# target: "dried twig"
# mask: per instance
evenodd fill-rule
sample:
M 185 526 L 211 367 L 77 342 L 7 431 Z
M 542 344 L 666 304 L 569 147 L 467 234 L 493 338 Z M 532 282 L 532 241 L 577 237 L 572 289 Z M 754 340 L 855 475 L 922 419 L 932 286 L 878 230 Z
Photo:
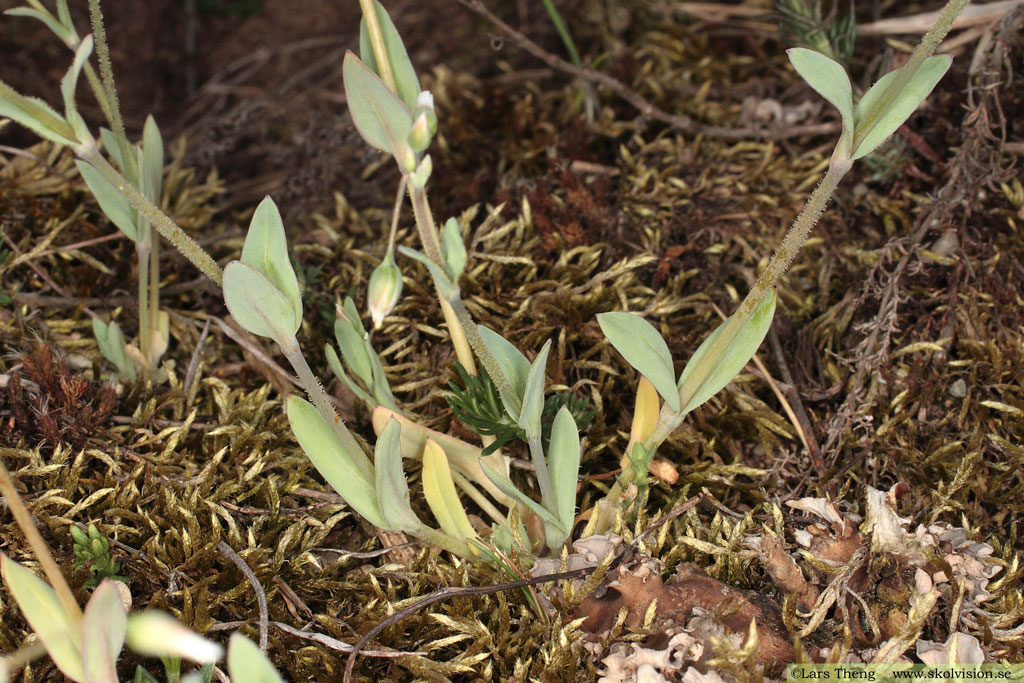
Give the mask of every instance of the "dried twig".
M 269 617 L 266 596 L 261 584 L 253 571 L 243 559 L 224 540 L 217 543 L 218 551 L 233 562 L 243 573 L 256 593 L 259 613 L 259 649 L 265 653 L 268 645 L 268 629 Z

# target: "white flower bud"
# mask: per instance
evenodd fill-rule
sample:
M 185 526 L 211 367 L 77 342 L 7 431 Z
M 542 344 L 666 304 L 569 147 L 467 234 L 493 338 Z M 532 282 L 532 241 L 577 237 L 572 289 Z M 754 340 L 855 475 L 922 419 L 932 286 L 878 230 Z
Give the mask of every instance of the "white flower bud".
M 390 251 L 381 264 L 374 269 L 369 281 L 368 306 L 375 328 L 379 328 L 386 316 L 390 314 L 400 298 L 403 285 L 401 272 L 394 261 L 393 255 Z
M 418 153 L 425 151 L 430 146 L 431 137 L 426 112 L 421 112 L 417 118 L 407 138 L 407 141 L 412 150 Z

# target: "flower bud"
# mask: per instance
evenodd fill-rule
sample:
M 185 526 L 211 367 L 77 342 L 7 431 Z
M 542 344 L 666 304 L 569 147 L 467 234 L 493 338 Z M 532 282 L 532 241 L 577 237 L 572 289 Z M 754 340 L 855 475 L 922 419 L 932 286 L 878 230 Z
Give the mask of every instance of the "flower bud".
M 418 161 L 416 152 L 409 145 L 405 145 L 401 152 L 400 163 L 404 171 L 412 173 L 416 170 Z
M 421 91 L 417 99 L 416 115 L 421 113 L 425 114 L 429 130 L 431 136 L 435 134 L 437 129 L 438 121 L 434 107 L 434 99 L 432 94 L 428 91 Z
M 399 300 L 403 285 L 401 272 L 394 261 L 393 254 L 389 251 L 382 263 L 375 268 L 369 279 L 368 306 L 375 328 L 379 328 L 383 320 L 393 309 Z
M 449 276 L 456 282 L 462 273 L 467 261 L 466 249 L 459 230 L 458 223 L 455 218 L 448 218 L 441 231 L 442 256 L 444 260 L 444 264 Z
M 414 190 L 422 190 L 425 186 L 429 178 L 432 171 L 432 160 L 428 153 L 423 159 L 415 170 L 410 178 L 410 183 Z
M 429 128 L 427 116 L 425 112 L 421 112 L 417 118 L 407 138 L 407 141 L 412 150 L 418 153 L 425 151 L 430 146 L 431 134 Z

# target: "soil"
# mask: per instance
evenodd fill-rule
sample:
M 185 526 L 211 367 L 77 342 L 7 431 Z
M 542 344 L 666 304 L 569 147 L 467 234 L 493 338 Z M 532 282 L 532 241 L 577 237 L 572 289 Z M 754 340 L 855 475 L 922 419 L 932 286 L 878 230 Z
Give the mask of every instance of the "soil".
M 955 65 L 926 103 L 879 153 L 854 166 L 779 288 L 777 317 L 754 365 L 686 421 L 658 452 L 677 477 L 653 480 L 643 510 L 614 529 L 627 541 L 698 493 L 700 501 L 650 535 L 642 555 L 682 615 L 657 613 L 658 623 L 684 624 L 694 606 L 729 635 L 756 619 L 773 660 L 722 637 L 714 669 L 729 681 L 779 674 L 780 656 L 822 658 L 838 647 L 863 654 L 919 628 L 909 641 L 945 642 L 956 631 L 977 636 L 989 661 L 1020 661 L 1024 612 L 1020 569 L 1024 442 L 1024 192 L 1021 9 L 956 48 Z M 736 13 L 719 19 L 685 8 L 631 1 L 571 0 L 557 3 L 586 62 L 688 127 L 551 67 L 456 0 L 385 3 L 439 109 L 429 196 L 436 217 L 463 216 L 471 255 L 461 287 L 469 312 L 532 356 L 551 338 L 548 385 L 573 392 L 597 408 L 583 456 L 579 511 L 591 509 L 604 492 L 628 440 L 637 376 L 601 335 L 594 315 L 616 309 L 641 313 L 665 335 L 678 371 L 720 319 L 734 310 L 825 169 L 839 119 L 789 68 L 774 19 Z M 172 316 L 166 383 L 116 383 L 92 336 L 91 315 L 118 320 L 129 338 L 137 328 L 134 248 L 102 215 L 69 157 L 11 123 L 0 130 L 1 296 L 0 453 L 82 604 L 90 572 L 76 566 L 68 526 L 93 522 L 108 537 L 138 608 L 161 607 L 215 641 L 238 629 L 259 639 L 258 592 L 219 543 L 224 542 L 251 568 L 268 603 L 269 639 L 269 657 L 288 680 L 340 680 L 346 654 L 295 629 L 351 644 L 410 600 L 440 588 L 496 584 L 508 575 L 417 546 L 392 550 L 330 490 L 291 437 L 282 401 L 295 390 L 270 344 L 220 324 L 228 316 L 219 292 L 178 255 L 165 248 L 163 306 Z M 332 0 L 120 0 L 103 4 L 125 126 L 134 140 L 152 113 L 169 147 L 165 209 L 223 264 L 237 257 L 252 208 L 268 193 L 281 209 L 304 292 L 303 350 L 354 431 L 374 442 L 368 410 L 333 377 L 319 349 L 331 342 L 335 300 L 349 293 L 364 312 L 366 279 L 383 256 L 399 171 L 362 141 L 347 114 L 340 67 L 345 50 L 358 48 L 358 3 Z M 547 586 L 552 614 L 540 615 L 518 590 L 442 600 L 379 633 L 367 648 L 419 654 L 359 658 L 354 680 L 590 681 L 611 670 L 601 659 L 617 641 L 667 645 L 651 635 L 646 594 L 619 596 L 608 581 L 629 585 L 632 564 L 593 591 L 604 603 L 600 627 L 580 629 L 587 590 Z M 404 298 L 373 338 L 400 404 L 435 429 L 475 440 L 468 426 L 452 419 L 443 395 L 456 377 L 439 307 L 425 271 L 406 259 Z M 883 490 L 908 531 L 949 524 L 990 549 L 986 596 L 959 610 L 964 586 L 941 586 L 935 607 L 916 623 L 905 591 L 927 561 L 875 545 L 869 529 L 852 530 L 867 513 L 869 489 Z M 6 16 L 0 23 L 0 81 L 55 105 L 70 53 L 36 21 Z M 553 56 L 565 49 L 539 3 L 515 2 L 491 9 Z M 849 71 L 864 84 L 917 36 L 860 36 Z M 833 561 L 845 592 L 808 631 L 809 615 L 833 576 L 800 547 Z M 34 569 L 38 567 L 14 521 L 0 515 L 0 551 Z M 30 630 L 5 593 L 0 651 L 14 652 Z M 938 8 L 937 4 L 858 3 L 858 23 Z M 793 505 L 801 499 L 825 499 L 838 508 L 828 523 Z M 22 670 L 21 680 L 62 680 L 45 657 Z M 757 605 L 756 618 L 705 597 L 717 590 Z M 82 114 L 97 126 L 102 113 L 82 87 Z M 410 463 L 415 507 L 428 520 L 416 467 Z M 399 242 L 415 247 L 411 216 L 402 217 Z M 77 27 L 88 27 L 87 4 L 71 3 Z M 126 654 L 122 676 L 131 677 L 137 659 Z M 614 622 L 622 603 L 631 610 L 628 623 Z M 530 457 L 513 445 L 514 464 Z

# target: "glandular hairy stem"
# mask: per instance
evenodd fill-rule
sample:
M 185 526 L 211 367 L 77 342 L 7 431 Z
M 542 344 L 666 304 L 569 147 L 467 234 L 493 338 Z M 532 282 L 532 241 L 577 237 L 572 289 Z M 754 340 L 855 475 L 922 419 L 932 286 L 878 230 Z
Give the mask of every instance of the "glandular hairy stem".
M 216 284 L 222 286 L 222 270 L 208 253 L 132 184 L 105 160 L 94 144 L 75 149 L 78 156 L 92 165 L 110 182 L 117 188 L 133 208 L 137 211 L 166 239 L 204 274 Z
M 106 39 L 102 14 L 98 0 L 90 0 L 89 4 L 94 43 L 100 70 L 102 96 L 101 101 L 106 103 L 105 114 L 118 142 L 122 157 L 129 168 L 125 169 L 132 181 L 136 179 L 139 170 L 135 161 L 130 142 L 128 141 L 120 111 L 108 46 Z
M 55 591 L 67 616 L 75 623 L 80 622 L 83 617 L 82 611 L 50 551 L 49 547 L 35 525 L 32 516 L 14 485 L 13 480 L 2 459 L 6 456 L 18 455 L 20 451 L 0 448 L 0 493 L 7 502 L 13 517 L 21 529 L 46 576 L 50 585 Z
M 299 348 L 297 340 L 293 339 L 287 344 L 279 344 L 282 351 L 294 369 L 311 402 L 331 428 L 347 451 L 354 457 L 365 453 L 360 445 L 338 416 L 326 392 L 310 368 Z
M 906 63 L 898 72 L 864 120 L 857 125 L 851 149 L 856 151 L 859 145 L 872 130 L 897 96 L 901 93 L 926 59 L 932 55 L 952 27 L 953 23 L 967 5 L 970 0 L 949 0 L 936 21 L 923 37 Z
M 360 0 L 360 5 L 367 28 L 372 48 L 378 69 L 378 74 L 387 87 L 393 92 L 398 93 L 392 67 L 388 56 L 378 15 L 376 11 L 375 0 Z
M 701 364 L 697 366 L 686 385 L 680 389 L 680 406 L 685 410 L 687 404 L 692 397 L 692 392 L 702 384 L 719 361 L 740 330 L 748 321 L 762 300 L 767 296 L 794 259 L 816 223 L 842 178 L 850 169 L 852 161 L 833 159 L 826 174 L 809 198 L 803 209 L 789 230 L 768 264 L 734 314 L 725 322 L 725 326 Z M 654 433 L 659 434 L 664 431 L 656 427 Z

